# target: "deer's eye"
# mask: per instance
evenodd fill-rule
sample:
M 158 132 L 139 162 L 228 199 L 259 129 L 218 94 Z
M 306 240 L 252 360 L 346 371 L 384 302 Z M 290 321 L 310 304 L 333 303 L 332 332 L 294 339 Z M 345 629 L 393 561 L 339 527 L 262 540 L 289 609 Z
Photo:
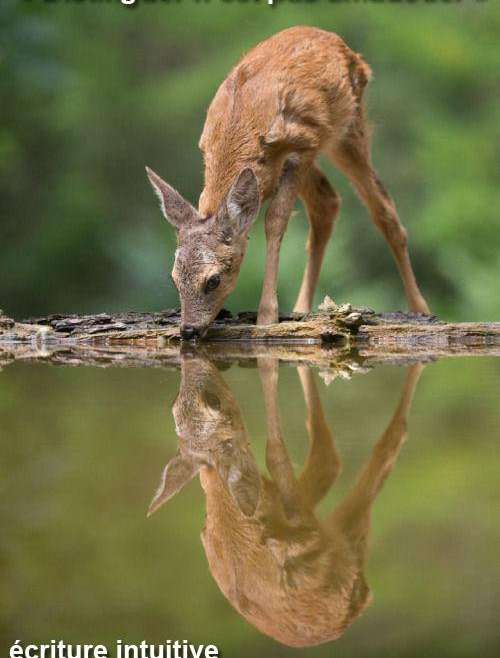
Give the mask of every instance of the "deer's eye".
M 219 286 L 220 282 L 220 276 L 218 275 L 213 275 L 206 281 L 204 290 L 206 294 L 214 290 Z

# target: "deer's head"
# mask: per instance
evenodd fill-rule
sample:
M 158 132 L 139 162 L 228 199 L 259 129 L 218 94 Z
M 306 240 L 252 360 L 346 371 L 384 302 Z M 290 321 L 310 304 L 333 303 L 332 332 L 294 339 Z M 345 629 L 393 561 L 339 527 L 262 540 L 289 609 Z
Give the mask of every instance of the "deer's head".
M 179 445 L 179 451 L 169 462 L 163 472 L 160 486 L 150 506 L 151 514 L 180 490 L 200 472 L 207 471 L 215 473 L 225 484 L 235 504 L 243 515 L 250 516 L 255 512 L 260 493 L 260 476 L 249 446 L 247 434 L 237 402 L 215 366 L 203 356 L 183 355 L 182 360 L 182 372 L 180 390 L 172 408 Z
M 223 306 L 225 300 L 235 287 L 242 261 L 246 251 L 249 229 L 259 210 L 260 198 L 257 180 L 252 170 L 247 168 L 241 172 L 217 210 L 214 214 L 204 217 L 175 190 L 151 170 L 147 168 L 148 177 L 159 199 L 163 215 L 177 230 L 177 247 L 172 273 L 172 277 L 180 295 L 181 309 L 181 336 L 186 339 L 202 337 Z

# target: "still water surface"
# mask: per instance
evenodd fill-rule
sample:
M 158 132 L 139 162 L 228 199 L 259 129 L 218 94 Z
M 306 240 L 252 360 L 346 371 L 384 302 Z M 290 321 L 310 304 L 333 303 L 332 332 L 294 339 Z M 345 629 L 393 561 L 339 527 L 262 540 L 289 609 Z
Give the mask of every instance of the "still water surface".
M 203 357 L 185 357 L 181 370 L 77 368 L 16 364 L 0 372 L 0 656 L 15 639 L 44 643 L 53 639 L 114 645 L 117 639 L 160 644 L 168 639 L 218 645 L 224 657 L 287 656 L 500 656 L 500 359 L 448 359 L 424 366 L 380 366 L 348 381 L 338 378 L 327 387 L 314 369 L 279 365 L 271 359 L 259 360 L 259 367 L 234 366 L 222 371 Z

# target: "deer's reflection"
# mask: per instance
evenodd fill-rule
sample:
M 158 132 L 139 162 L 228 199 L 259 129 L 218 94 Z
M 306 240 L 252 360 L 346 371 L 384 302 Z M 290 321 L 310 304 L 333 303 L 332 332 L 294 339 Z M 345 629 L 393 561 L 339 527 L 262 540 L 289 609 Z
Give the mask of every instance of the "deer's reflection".
M 314 509 L 333 485 L 340 471 L 340 458 L 326 422 L 312 372 L 304 366 L 298 368 L 307 410 L 307 429 L 310 441 L 308 457 L 302 473 L 296 477 L 283 439 L 278 401 L 278 364 L 270 359 L 259 359 L 259 370 L 265 399 L 267 427 L 266 462 L 270 477 L 263 476 L 256 466 L 238 405 L 218 370 L 205 357 L 183 358 L 180 392 L 172 408 L 179 441 L 179 452 L 165 468 L 160 487 L 150 507 L 153 512 L 198 473 L 206 496 L 206 521 L 202 539 L 210 570 L 220 589 L 236 610 L 260 631 L 289 646 L 309 646 L 337 639 L 370 603 L 370 591 L 364 576 L 371 509 L 378 492 L 393 466 L 405 437 L 407 420 L 413 394 L 422 366 L 409 367 L 398 405 L 388 427 L 376 444 L 355 485 L 338 506 L 322 521 L 317 516 Z

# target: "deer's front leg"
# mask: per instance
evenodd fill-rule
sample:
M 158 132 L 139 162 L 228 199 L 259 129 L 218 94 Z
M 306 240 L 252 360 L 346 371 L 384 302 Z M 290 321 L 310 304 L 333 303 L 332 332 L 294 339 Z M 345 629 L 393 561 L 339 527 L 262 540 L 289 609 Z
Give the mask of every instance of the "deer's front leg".
M 279 254 L 282 240 L 287 227 L 288 221 L 298 195 L 301 166 L 288 160 L 284 166 L 278 188 L 270 203 L 265 217 L 266 249 L 266 256 L 264 280 L 258 313 L 257 322 L 260 326 L 278 322 L 278 308 L 277 287 L 279 267 Z
M 272 479 L 279 491 L 286 512 L 292 514 L 292 510 L 297 509 L 297 498 L 298 494 L 297 483 L 290 458 L 283 439 L 278 397 L 278 360 L 271 357 L 259 357 L 258 366 L 264 398 L 266 417 L 267 438 L 266 449 L 266 464 Z
M 306 463 L 298 481 L 302 496 L 308 507 L 313 508 L 323 499 L 335 482 L 341 470 L 341 459 L 334 442 L 334 437 L 327 424 L 318 390 L 314 378 L 312 370 L 309 366 L 298 366 L 297 370 L 300 378 L 307 410 L 307 418 L 306 425 L 310 441 L 309 452 Z

